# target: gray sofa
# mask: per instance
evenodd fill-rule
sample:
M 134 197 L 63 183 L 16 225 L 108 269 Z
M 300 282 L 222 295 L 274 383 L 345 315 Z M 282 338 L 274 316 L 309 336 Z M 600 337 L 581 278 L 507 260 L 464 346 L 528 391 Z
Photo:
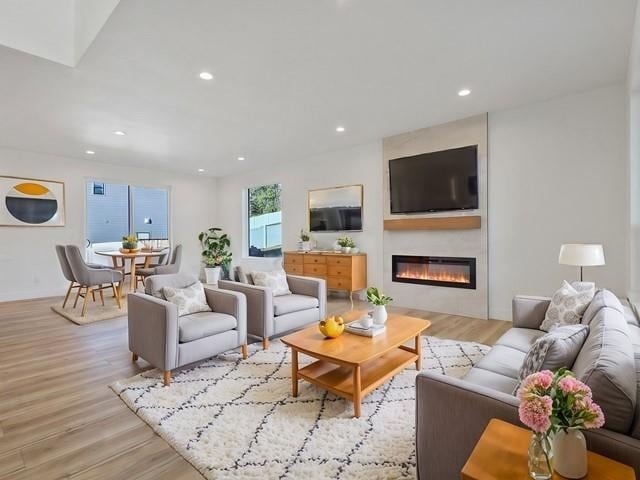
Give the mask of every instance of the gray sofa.
M 318 321 L 326 316 L 326 282 L 322 279 L 287 275 L 287 281 L 292 294 L 273 297 L 271 289 L 251 284 L 250 278 L 246 283 L 239 281 L 220 280 L 217 285 L 221 289 L 235 291 L 245 295 L 247 303 L 247 330 L 249 335 L 261 339 L 263 343 L 263 348 L 268 348 L 270 338 L 300 328 Z
M 517 384 L 518 371 L 528 350 L 538 337 L 544 334 L 539 328 L 549 304 L 548 298 L 518 296 L 513 301 L 513 328 L 504 334 L 486 356 L 461 379 L 424 372 L 416 376 L 416 445 L 418 476 L 421 480 L 443 480 L 460 478 L 460 471 L 490 419 L 497 418 L 518 425 L 518 401 L 513 392 Z M 589 334 L 573 365 L 567 365 L 592 388 L 594 400 L 603 408 L 606 420 L 603 429 L 585 432 L 589 449 L 632 466 L 640 479 L 640 327 L 637 318 L 628 305 L 621 303 L 610 291 L 600 290 L 596 295 L 583 316 L 582 323 L 589 324 Z
M 168 386 L 171 380 L 171 370 L 215 355 L 238 347 L 242 348 L 243 357 L 247 358 L 246 301 L 244 295 L 235 292 L 204 288 L 205 296 L 213 311 L 195 313 L 178 317 L 178 306 L 163 299 L 162 288 L 166 286 L 181 288 L 193 285 L 197 280 L 194 276 L 182 274 L 149 276 L 145 283 L 145 294 L 133 293 L 128 295 L 128 321 L 129 347 L 135 362 L 139 356 L 164 372 L 164 383 Z

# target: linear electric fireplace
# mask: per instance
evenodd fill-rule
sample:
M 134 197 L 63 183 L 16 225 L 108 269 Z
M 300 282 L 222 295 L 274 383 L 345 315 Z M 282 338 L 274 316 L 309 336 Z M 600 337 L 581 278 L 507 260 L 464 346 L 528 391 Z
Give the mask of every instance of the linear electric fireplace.
M 392 278 L 393 282 L 409 283 L 469 289 L 476 289 L 476 258 L 458 257 L 416 256 L 392 255 Z

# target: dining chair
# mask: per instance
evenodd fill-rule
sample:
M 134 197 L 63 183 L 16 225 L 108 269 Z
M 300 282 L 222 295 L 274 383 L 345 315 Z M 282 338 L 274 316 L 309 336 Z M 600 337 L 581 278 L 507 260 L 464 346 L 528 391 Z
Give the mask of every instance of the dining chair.
M 61 268 L 63 274 L 66 280 L 68 280 L 70 283 L 65 296 L 63 303 L 62 308 L 65 308 L 66 304 L 73 289 L 80 288 L 80 285 L 76 283 L 76 281 L 67 258 L 64 245 L 56 245 L 55 248 L 56 252 Z
M 84 260 L 79 248 L 74 245 L 66 245 L 65 250 L 66 256 L 74 278 L 75 282 L 79 284 L 79 289 L 74 308 L 81 294 L 84 298 L 81 316 L 85 316 L 87 305 L 87 299 L 90 293 L 95 299 L 95 291 L 99 292 L 103 306 L 104 304 L 103 290 L 106 288 L 111 288 L 119 308 L 121 308 L 120 293 L 120 289 L 123 278 L 122 272 L 106 268 L 98 268 L 90 267 Z M 117 289 L 115 283 L 119 284 Z M 84 288 L 84 294 L 81 293 Z
M 145 279 L 150 276 L 155 275 L 175 274 L 179 273 L 180 269 L 182 253 L 182 245 L 178 244 L 173 249 L 170 262 L 152 267 L 136 269 L 136 288 L 138 280 L 142 281 L 144 286 Z M 167 259 L 169 256 L 167 253 Z

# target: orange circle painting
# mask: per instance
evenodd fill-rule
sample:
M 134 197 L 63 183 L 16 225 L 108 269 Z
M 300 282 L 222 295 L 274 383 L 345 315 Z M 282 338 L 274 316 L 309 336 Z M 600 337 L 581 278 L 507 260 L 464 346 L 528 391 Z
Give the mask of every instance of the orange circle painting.
M 23 182 L 14 185 L 7 193 L 5 199 L 5 204 L 8 211 L 15 219 L 25 223 L 34 225 L 46 223 L 55 217 L 58 212 L 58 202 L 53 193 L 45 186 L 39 183 L 27 182 Z

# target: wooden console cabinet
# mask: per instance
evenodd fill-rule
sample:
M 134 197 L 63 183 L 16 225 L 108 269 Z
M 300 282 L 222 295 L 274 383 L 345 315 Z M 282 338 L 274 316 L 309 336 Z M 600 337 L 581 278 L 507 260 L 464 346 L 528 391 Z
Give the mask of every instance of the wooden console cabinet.
M 330 252 L 303 252 L 294 251 L 285 253 L 283 261 L 284 269 L 288 274 L 314 277 L 326 279 L 328 290 L 339 290 L 349 292 L 351 298 L 354 291 L 362 290 L 367 288 L 367 277 L 366 254 L 361 253 L 353 254 L 346 254 Z

